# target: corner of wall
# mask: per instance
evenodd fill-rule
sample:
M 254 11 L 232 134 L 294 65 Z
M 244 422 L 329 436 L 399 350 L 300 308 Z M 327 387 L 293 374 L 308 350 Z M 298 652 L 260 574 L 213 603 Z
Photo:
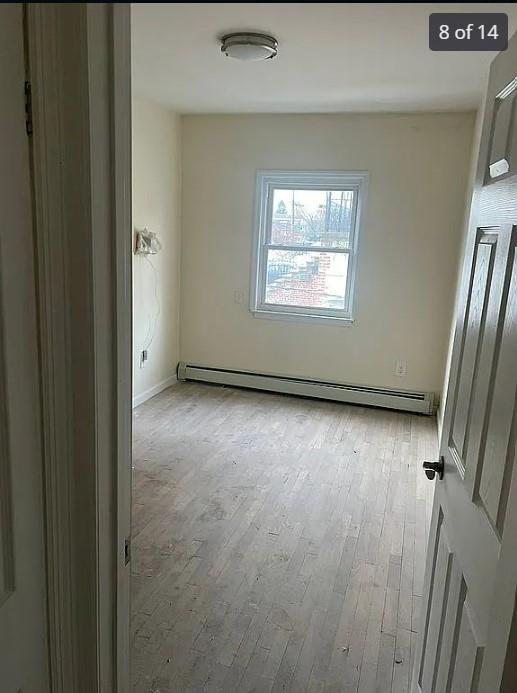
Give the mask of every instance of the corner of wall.
M 177 383 L 178 380 L 176 374 L 158 383 L 144 391 L 133 397 L 132 403 L 132 407 L 135 408 L 160 393 L 164 390 L 168 388 Z
M 150 256 L 133 255 L 133 406 L 146 400 L 174 382 L 176 368 L 179 358 L 180 247 L 181 205 L 181 144 L 180 117 L 166 108 L 142 99 L 134 99 L 133 104 L 133 234 L 135 229 L 146 227 L 157 234 L 162 246 L 158 254 Z M 140 356 L 144 349 L 150 353 L 144 369 L 140 366 Z

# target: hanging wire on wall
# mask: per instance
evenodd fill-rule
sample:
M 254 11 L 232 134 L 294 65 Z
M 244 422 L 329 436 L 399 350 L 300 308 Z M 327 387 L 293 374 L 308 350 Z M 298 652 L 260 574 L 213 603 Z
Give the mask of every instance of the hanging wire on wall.
M 150 316 L 148 320 L 148 327 L 145 339 L 143 341 L 142 350 L 148 350 L 153 342 L 156 332 L 157 323 L 161 313 L 161 306 L 158 291 L 158 278 L 156 269 L 148 255 L 143 255 L 144 258 L 150 266 L 152 270 L 154 282 L 154 294 L 156 309 L 153 317 Z

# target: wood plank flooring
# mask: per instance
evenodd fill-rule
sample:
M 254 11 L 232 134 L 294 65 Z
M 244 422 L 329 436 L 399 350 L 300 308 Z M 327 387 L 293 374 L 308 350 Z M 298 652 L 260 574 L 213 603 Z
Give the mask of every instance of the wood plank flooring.
M 180 383 L 134 410 L 132 680 L 134 693 L 234 692 L 404 693 L 408 691 L 423 588 L 425 545 L 429 524 L 433 487 L 421 470 L 422 460 L 437 458 L 435 419 L 395 412 L 191 383 Z

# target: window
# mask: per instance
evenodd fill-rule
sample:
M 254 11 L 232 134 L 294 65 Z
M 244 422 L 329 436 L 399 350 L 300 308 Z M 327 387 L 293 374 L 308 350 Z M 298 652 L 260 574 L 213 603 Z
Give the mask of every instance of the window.
M 256 316 L 289 319 L 339 320 L 350 323 L 353 317 L 352 312 L 357 256 L 357 243 L 362 213 L 365 203 L 368 174 L 347 172 L 316 172 L 260 171 L 257 175 L 255 247 L 251 293 L 251 309 Z

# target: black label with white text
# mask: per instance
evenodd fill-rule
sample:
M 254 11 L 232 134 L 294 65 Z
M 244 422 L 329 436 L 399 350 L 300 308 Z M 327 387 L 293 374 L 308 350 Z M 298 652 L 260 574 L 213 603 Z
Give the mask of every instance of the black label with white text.
M 508 45 L 508 16 L 503 13 L 434 13 L 429 15 L 429 48 L 434 51 L 505 51 Z

